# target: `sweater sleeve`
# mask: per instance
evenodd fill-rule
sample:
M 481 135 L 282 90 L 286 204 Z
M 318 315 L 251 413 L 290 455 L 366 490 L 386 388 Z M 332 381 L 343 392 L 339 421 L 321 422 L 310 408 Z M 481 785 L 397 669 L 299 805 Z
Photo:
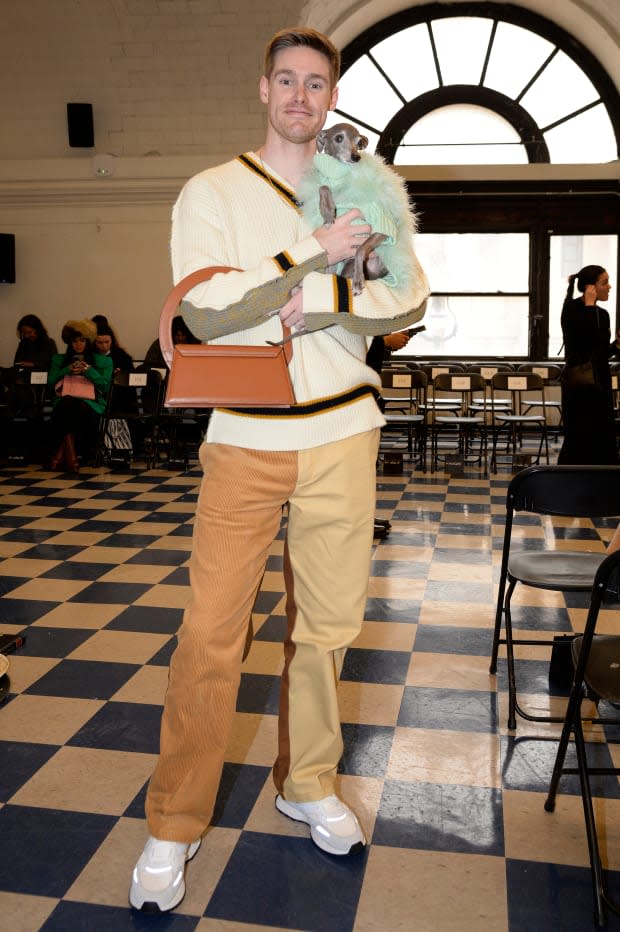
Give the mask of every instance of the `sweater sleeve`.
M 275 255 L 262 257 L 252 268 L 236 269 L 229 240 L 234 234 L 227 226 L 227 210 L 215 185 L 203 174 L 188 180 L 173 208 L 171 246 L 174 283 L 197 269 L 212 266 L 234 267 L 228 274 L 217 274 L 207 282 L 194 287 L 186 297 L 182 310 L 190 329 L 199 337 L 204 339 L 199 322 L 188 305 L 227 315 L 227 310 L 255 289 L 268 283 L 274 283 L 269 306 L 257 302 L 249 320 L 244 321 L 245 326 L 261 323 L 269 312 L 285 303 L 293 287 L 300 282 L 309 270 L 327 266 L 327 258 L 319 243 L 311 234 L 291 244 Z M 239 329 L 239 320 L 234 319 L 229 326 L 223 321 L 213 326 L 229 333 Z
M 429 292 L 428 280 L 419 263 L 412 247 L 410 254 L 410 260 L 413 270 L 413 287 L 405 289 L 391 288 L 381 280 L 367 281 L 361 294 L 354 297 L 349 279 L 336 275 L 311 272 L 303 279 L 303 306 L 307 331 L 313 331 L 338 323 L 349 331 L 371 335 L 382 334 L 392 330 L 398 330 L 415 323 L 423 317 Z
M 64 358 L 64 354 L 56 354 L 51 358 L 48 374 L 48 384 L 55 385 L 63 376 L 70 373 L 70 368 L 63 365 Z
M 92 364 L 84 371 L 84 376 L 94 383 L 99 392 L 104 393 L 108 390 L 113 376 L 113 363 L 110 357 L 105 356 L 95 353 Z

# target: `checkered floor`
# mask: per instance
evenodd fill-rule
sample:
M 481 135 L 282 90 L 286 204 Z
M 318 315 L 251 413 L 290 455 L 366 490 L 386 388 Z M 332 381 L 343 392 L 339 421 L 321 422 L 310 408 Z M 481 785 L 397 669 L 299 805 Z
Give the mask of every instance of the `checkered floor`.
M 199 472 L 85 470 L 78 479 L 25 468 L 0 472 L 0 633 L 26 632 L 26 644 L 11 657 L 10 690 L 0 709 L 0 928 L 8 930 L 225 930 L 269 929 L 332 932 L 587 930 L 593 928 L 588 858 L 577 786 L 569 781 L 553 816 L 542 810 L 555 744 L 530 738 L 551 733 L 551 726 L 519 725 L 516 737 L 507 732 L 504 671 L 491 678 L 488 665 L 508 474 L 454 478 L 442 473 L 378 477 L 379 514 L 394 522 L 390 536 L 376 545 L 364 629 L 346 657 L 340 691 L 345 750 L 341 768 L 341 792 L 357 809 L 371 842 L 365 854 L 347 859 L 332 858 L 313 847 L 305 827 L 276 813 L 270 771 L 276 744 L 276 713 L 284 618 L 280 539 L 275 540 L 255 614 L 256 639 L 244 669 L 236 719 L 213 826 L 187 872 L 188 894 L 179 909 L 163 918 L 133 914 L 126 904 L 130 871 L 146 837 L 142 800 L 158 747 L 158 726 L 169 660 L 188 591 L 187 568 Z M 583 623 L 585 603 L 554 594 L 521 591 L 514 597 L 516 628 L 566 631 Z M 526 547 L 566 546 L 576 538 L 601 551 L 613 530 L 604 523 L 526 520 L 518 528 Z M 534 646 L 519 656 L 520 696 L 541 708 L 561 701 L 548 695 L 546 651 Z M 616 780 L 597 804 L 613 886 L 620 888 L 620 793 Z

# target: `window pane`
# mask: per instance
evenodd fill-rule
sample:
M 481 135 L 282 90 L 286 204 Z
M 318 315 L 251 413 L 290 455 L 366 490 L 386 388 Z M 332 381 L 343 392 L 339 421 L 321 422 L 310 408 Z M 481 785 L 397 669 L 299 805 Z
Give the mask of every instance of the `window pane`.
M 492 20 L 473 17 L 452 17 L 432 21 L 432 29 L 438 56 L 442 78 L 444 85 L 455 84 L 479 84 L 492 26 Z
M 431 234 L 419 233 L 415 239 L 415 250 L 435 292 L 482 292 L 492 294 L 516 292 L 527 293 L 529 274 L 529 234 Z
M 402 103 L 381 74 L 367 56 L 363 56 L 343 75 L 339 82 L 339 91 L 338 108 L 352 116 L 358 115 L 366 123 L 381 130 L 389 120 L 401 108 Z
M 582 70 L 563 52 L 559 52 L 520 101 L 521 105 L 530 113 L 542 129 L 559 119 L 599 99 L 599 94 Z
M 438 86 L 438 78 L 427 27 L 424 23 L 408 28 L 382 41 L 370 51 L 406 100 L 410 100 Z
M 492 88 L 513 99 L 517 97 L 553 50 L 554 46 L 546 40 L 522 28 L 506 23 L 499 23 L 496 32 L 485 78 L 485 86 Z
M 562 307 L 566 293 L 569 275 L 579 271 L 583 267 L 590 264 L 600 265 L 608 271 L 613 289 L 618 287 L 617 253 L 619 237 L 612 235 L 562 236 L 556 235 L 550 239 L 550 273 L 549 290 L 550 298 L 549 321 L 549 358 L 557 356 L 563 341 L 560 320 Z M 610 314 L 613 329 L 615 317 L 615 310 L 612 289 L 612 300 L 605 305 Z M 575 296 L 579 294 L 575 285 Z
M 603 104 L 599 105 L 569 120 L 544 134 L 552 163 L 603 163 L 615 160 L 618 156 L 618 149 L 612 125 L 606 109 Z
M 423 322 L 426 327 L 425 331 L 415 336 L 413 350 L 418 357 L 439 355 L 457 359 L 466 356 L 528 356 L 528 297 L 455 297 L 431 296 Z M 413 352 L 410 346 L 408 352 Z
M 479 106 L 464 104 L 438 108 L 417 121 L 405 135 L 394 159 L 395 164 L 524 164 L 528 162 L 527 153 L 516 131 L 504 118 L 490 110 Z

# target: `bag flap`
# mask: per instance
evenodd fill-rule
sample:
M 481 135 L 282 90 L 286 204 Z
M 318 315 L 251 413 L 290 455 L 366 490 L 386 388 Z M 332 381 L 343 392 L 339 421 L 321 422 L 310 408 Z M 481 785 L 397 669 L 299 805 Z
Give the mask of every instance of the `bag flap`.
M 173 352 L 183 357 L 199 357 L 220 356 L 276 358 L 283 353 L 283 346 L 256 345 L 198 344 L 175 344 Z

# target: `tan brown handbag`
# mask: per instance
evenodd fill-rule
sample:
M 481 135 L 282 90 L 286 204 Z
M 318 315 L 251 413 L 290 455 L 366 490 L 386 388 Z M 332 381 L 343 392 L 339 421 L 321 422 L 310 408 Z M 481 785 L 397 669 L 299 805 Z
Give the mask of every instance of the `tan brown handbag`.
M 208 280 L 216 273 L 234 271 L 229 267 L 215 266 L 198 270 L 183 278 L 168 295 L 160 314 L 159 341 L 163 357 L 170 370 L 168 377 L 164 404 L 168 407 L 210 408 L 215 407 L 285 407 L 296 403 L 288 369 L 292 354 L 291 342 L 278 345 L 173 344 L 171 332 L 173 319 L 185 294 L 198 284 Z M 285 336 L 289 335 L 289 328 L 283 327 Z

